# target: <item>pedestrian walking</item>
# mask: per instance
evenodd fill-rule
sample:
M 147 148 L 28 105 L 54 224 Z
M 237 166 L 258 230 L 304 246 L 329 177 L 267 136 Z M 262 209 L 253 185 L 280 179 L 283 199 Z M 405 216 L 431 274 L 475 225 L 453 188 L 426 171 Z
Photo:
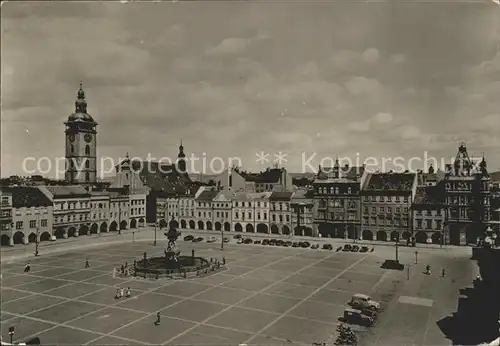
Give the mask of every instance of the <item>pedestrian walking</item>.
M 123 264 L 122 264 L 120 268 L 121 272 L 121 274 L 124 274 L 125 270 L 125 268 Z
M 85 268 L 89 268 L 89 262 L 87 259 L 85 262 Z
M 442 272 L 442 276 L 444 279 L 445 275 L 445 270 L 443 267 Z
M 130 287 L 128 287 L 125 293 L 125 297 L 127 297 L 127 298 L 131 296 L 131 294 Z
M 120 290 L 118 287 L 116 291 L 115 299 L 120 299 Z
M 431 269 L 430 265 L 426 265 L 426 270 L 425 274 L 428 275 L 432 274 L 431 273 L 430 267 Z
M 121 299 L 124 295 L 124 288 L 120 288 L 120 297 Z
M 153 323 L 157 326 L 160 325 L 160 312 L 157 312 L 156 318 L 157 318 L 155 322 Z
M 30 271 L 30 262 L 27 262 L 25 266 L 24 272 L 27 273 Z

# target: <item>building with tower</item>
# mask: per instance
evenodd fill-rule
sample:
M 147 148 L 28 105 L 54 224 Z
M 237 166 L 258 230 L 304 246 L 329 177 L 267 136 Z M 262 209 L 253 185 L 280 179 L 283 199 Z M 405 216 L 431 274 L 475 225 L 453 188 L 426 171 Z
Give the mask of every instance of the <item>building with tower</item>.
M 87 111 L 87 103 L 82 84 L 80 82 L 80 88 L 77 93 L 77 99 L 75 102 L 75 112 L 69 116 L 67 121 L 64 123 L 66 127 L 65 134 L 65 154 L 66 162 L 65 179 L 68 184 L 82 184 L 88 191 L 92 184 L 96 183 L 97 179 L 97 157 L 96 137 L 97 133 L 96 128 L 98 124 Z
M 448 231 L 450 244 L 455 245 L 464 245 L 476 243 L 478 237 L 482 236 L 489 225 L 490 221 L 490 203 L 491 193 L 489 188 L 490 178 L 487 170 L 487 166 L 484 156 L 481 162 L 477 165 L 470 159 L 465 143 L 460 143 L 454 163 L 446 166 L 444 181 L 447 231 Z

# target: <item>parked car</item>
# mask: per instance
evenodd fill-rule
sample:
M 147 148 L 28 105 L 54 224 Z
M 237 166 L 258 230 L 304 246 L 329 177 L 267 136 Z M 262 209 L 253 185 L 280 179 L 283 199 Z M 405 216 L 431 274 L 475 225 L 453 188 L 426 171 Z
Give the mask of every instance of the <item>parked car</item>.
M 364 252 L 362 253 L 367 252 L 369 251 L 369 248 L 366 246 L 362 246 L 359 252 Z
M 194 236 L 190 235 L 188 235 L 184 237 L 184 241 L 192 241 L 194 238 Z
M 276 245 L 277 240 L 276 239 L 273 239 L 269 240 L 268 246 L 269 245 Z
M 252 244 L 253 242 L 254 241 L 250 238 L 246 238 L 243 242 L 245 244 Z
M 197 237 L 198 238 L 195 238 L 191 241 L 194 243 L 201 242 L 205 239 L 202 237 Z
M 278 240 L 276 244 L 278 246 L 286 246 L 286 242 L 283 240 Z
M 269 245 L 270 240 L 269 239 L 265 239 L 262 241 L 262 245 Z
M 216 238 L 214 237 L 210 237 L 207 239 L 207 243 L 214 243 L 216 240 Z
M 324 244 L 322 248 L 325 250 L 331 250 L 329 251 L 333 250 L 333 246 L 330 244 Z
M 292 247 L 297 248 L 295 247 L 299 247 L 299 243 L 297 242 L 293 242 L 292 245 Z
M 257 244 L 261 244 L 261 240 L 256 240 L 252 243 Z
M 240 234 L 236 234 L 238 235 L 234 235 L 233 238 L 234 239 L 241 239 L 242 237 L 242 235 Z
M 293 244 L 293 242 L 291 241 L 286 241 L 285 244 L 286 242 L 287 246 L 292 246 Z
M 301 247 L 308 248 L 311 246 L 311 243 L 310 243 L 306 241 L 307 242 L 303 242 L 303 246 Z
M 223 240 L 224 243 L 229 243 L 230 241 L 231 240 L 227 237 L 224 237 Z
M 237 243 L 238 244 L 243 244 L 243 239 L 242 238 L 238 238 Z
M 351 252 L 358 252 L 360 248 L 359 247 L 358 245 L 354 245 L 353 247 L 352 245 Z
M 319 248 L 319 244 L 313 244 L 311 247 L 311 249 L 318 249 Z
M 352 248 L 351 245 L 347 244 L 345 244 L 342 251 L 348 252 L 346 251 L 351 251 Z
M 374 322 L 374 318 L 368 315 L 366 315 L 360 310 L 350 308 L 346 308 L 344 311 L 344 315 L 343 317 L 345 322 L 354 324 L 358 324 L 364 326 L 368 326 L 366 327 L 372 326 Z
M 354 309 L 366 310 L 367 309 L 376 310 L 380 309 L 380 303 L 375 301 L 371 300 L 370 296 L 363 294 L 358 293 L 353 295 L 351 299 L 350 304 Z

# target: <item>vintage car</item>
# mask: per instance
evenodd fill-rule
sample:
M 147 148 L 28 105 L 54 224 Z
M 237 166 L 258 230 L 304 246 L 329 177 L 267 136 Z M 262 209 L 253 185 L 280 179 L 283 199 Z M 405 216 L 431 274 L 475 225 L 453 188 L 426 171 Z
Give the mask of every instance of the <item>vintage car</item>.
M 360 252 L 364 253 L 369 251 L 369 248 L 366 246 L 362 246 L 359 252 Z
M 380 309 L 380 303 L 377 302 L 372 300 L 371 299 L 368 295 L 364 294 L 357 293 L 352 296 L 350 303 L 348 304 L 355 309 L 366 310 L 374 310 L 376 311 Z
M 343 317 L 344 321 L 348 323 L 361 325 L 370 327 L 369 326 L 373 325 L 375 319 L 371 316 L 364 314 L 363 311 L 357 309 L 347 308 L 344 311 L 344 315 Z
M 194 236 L 190 235 L 188 235 L 184 237 L 184 241 L 192 241 L 194 238 Z
M 333 246 L 330 244 L 324 244 L 322 248 L 322 249 L 327 250 L 333 250 Z
M 207 243 L 212 243 L 216 242 L 216 238 L 212 236 L 213 237 L 209 237 L 207 240 Z
M 229 243 L 230 241 L 231 240 L 227 237 L 224 237 L 223 240 L 224 243 Z
M 359 247 L 358 245 L 354 245 L 353 247 L 352 245 L 351 252 L 358 252 L 360 248 Z
M 313 244 L 311 247 L 311 249 L 318 249 L 319 248 L 319 244 L 315 243 L 317 244 Z
M 245 244 L 253 244 L 253 240 L 251 238 L 247 238 L 242 242 Z
M 345 244 L 342 250 L 343 251 L 347 252 L 352 250 L 352 246 L 348 244 Z

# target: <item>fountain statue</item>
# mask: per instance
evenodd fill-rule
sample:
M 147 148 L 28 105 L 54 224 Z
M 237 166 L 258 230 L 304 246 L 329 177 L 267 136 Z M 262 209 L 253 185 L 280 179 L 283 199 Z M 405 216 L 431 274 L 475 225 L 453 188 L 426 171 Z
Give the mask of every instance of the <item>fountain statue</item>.
M 177 229 L 177 223 L 173 217 L 169 224 L 169 230 L 163 234 L 167 237 L 167 241 L 164 248 L 165 259 L 168 267 L 177 267 L 179 262 L 178 257 L 180 254 L 180 250 L 176 247 L 176 242 L 181 233 Z

